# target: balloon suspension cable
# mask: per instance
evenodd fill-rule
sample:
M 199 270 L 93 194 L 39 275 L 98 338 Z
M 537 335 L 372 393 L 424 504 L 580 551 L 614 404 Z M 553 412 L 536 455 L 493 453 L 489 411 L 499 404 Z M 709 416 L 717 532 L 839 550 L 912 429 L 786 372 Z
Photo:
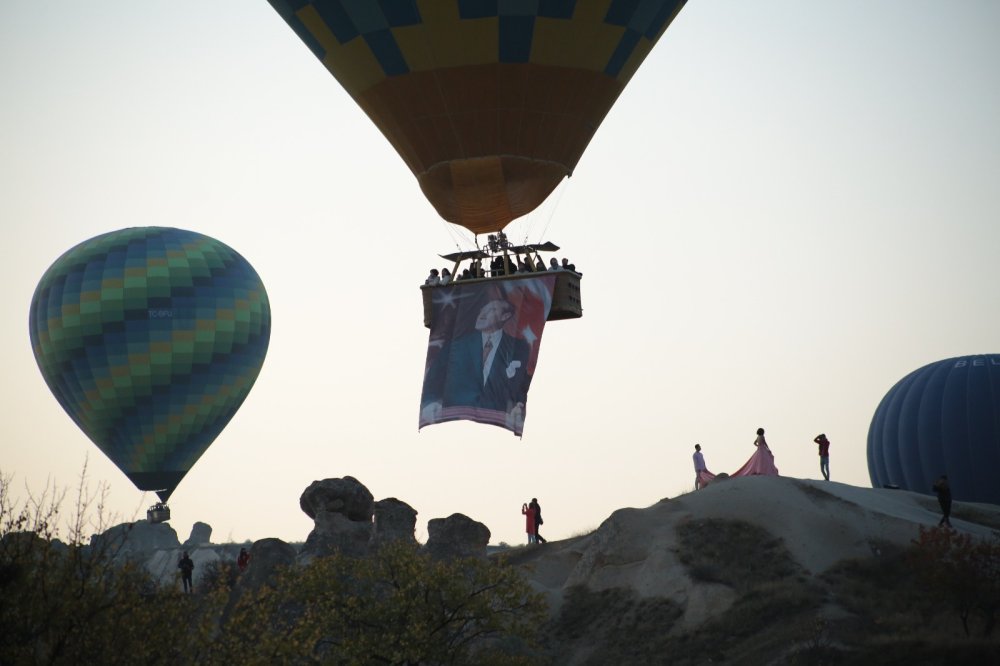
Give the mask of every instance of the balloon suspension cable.
M 540 240 L 543 240 L 554 217 L 556 210 L 561 202 L 564 193 L 568 186 L 569 179 L 567 177 L 560 187 L 554 203 L 550 211 L 541 235 Z
M 456 225 L 447 221 L 440 217 L 441 224 L 445 226 L 446 230 L 452 241 L 460 251 L 463 242 L 468 244 L 468 238 L 463 236 L 460 231 L 456 230 Z

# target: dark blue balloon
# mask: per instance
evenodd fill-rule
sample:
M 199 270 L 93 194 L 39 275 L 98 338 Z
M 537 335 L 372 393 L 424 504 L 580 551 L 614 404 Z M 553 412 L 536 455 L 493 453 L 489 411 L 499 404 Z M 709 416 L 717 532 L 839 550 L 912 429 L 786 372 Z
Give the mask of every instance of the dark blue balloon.
M 905 489 L 932 495 L 931 485 L 942 473 L 948 476 L 953 496 L 956 500 L 1000 504 L 1000 353 L 952 358 L 929 364 L 909 374 L 889 390 L 875 411 L 869 431 L 867 453 L 870 478 L 875 488 L 893 484 Z

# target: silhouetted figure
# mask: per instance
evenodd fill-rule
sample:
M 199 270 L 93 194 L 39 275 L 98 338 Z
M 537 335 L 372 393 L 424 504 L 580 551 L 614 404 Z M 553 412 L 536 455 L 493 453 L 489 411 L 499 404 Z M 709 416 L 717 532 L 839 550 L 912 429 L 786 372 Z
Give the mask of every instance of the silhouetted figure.
M 534 509 L 535 533 L 535 537 L 536 543 L 546 543 L 546 539 L 541 536 L 539 532 L 539 528 L 543 523 L 540 506 L 536 498 L 533 498 L 529 504 L 529 509 Z
M 821 434 L 814 438 L 814 442 L 818 444 L 819 449 L 818 450 L 820 461 L 820 466 L 821 472 L 825 480 L 829 480 L 830 476 L 829 469 L 829 452 L 830 442 L 825 434 Z
M 431 269 L 429 274 L 425 281 L 425 285 L 432 286 L 436 286 L 440 284 L 440 280 L 439 273 L 437 269 Z
M 546 270 L 545 265 L 541 258 L 536 256 L 534 267 L 534 272 L 542 272 Z
M 559 264 L 558 259 L 554 257 L 550 258 L 549 270 L 562 270 L 562 268 Z
M 179 560 L 178 567 L 181 570 L 184 592 L 188 593 L 192 593 L 192 579 L 194 564 L 190 558 L 187 551 L 184 551 L 181 559 Z
M 951 527 L 950 516 L 952 500 L 952 496 L 949 483 L 946 475 L 942 475 L 932 486 L 932 490 L 937 494 L 939 503 L 942 510 L 942 517 L 938 525 Z
M 238 570 L 242 573 L 247 569 L 250 559 L 249 553 L 247 552 L 245 548 L 241 548 L 237 560 Z
M 443 286 L 448 284 L 451 282 L 452 276 L 449 269 L 445 268 L 441 270 L 440 281 L 440 285 Z

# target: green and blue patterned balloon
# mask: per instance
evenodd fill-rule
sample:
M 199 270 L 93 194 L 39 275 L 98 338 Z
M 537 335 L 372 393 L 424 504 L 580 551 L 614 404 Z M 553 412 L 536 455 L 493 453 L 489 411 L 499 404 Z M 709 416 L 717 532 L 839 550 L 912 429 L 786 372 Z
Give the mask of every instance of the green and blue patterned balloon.
M 165 501 L 240 408 L 260 372 L 268 346 L 271 324 L 270 310 L 265 287 L 251 265 L 233 249 L 210 237 L 176 228 L 146 227 L 125 229 L 97 236 L 68 250 L 45 272 L 33 295 L 29 321 L 32 349 L 45 381 L 70 417 L 140 490 L 152 490 Z

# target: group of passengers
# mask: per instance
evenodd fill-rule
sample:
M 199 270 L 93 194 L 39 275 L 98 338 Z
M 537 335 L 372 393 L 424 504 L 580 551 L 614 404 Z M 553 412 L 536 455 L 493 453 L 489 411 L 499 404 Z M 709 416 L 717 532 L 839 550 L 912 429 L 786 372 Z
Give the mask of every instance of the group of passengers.
M 524 258 L 517 254 L 516 259 L 508 256 L 506 261 L 503 255 L 494 256 L 490 263 L 488 273 L 483 267 L 481 259 L 472 260 L 469 267 L 462 270 L 460 274 L 453 276 L 448 268 L 444 268 L 439 272 L 437 268 L 432 268 L 424 284 L 428 286 L 443 286 L 455 281 L 489 277 L 497 277 L 510 274 L 566 270 L 576 272 L 576 266 L 563 257 L 561 265 L 555 257 L 550 259 L 550 263 L 547 269 L 541 257 L 536 255 L 534 263 L 529 255 Z

